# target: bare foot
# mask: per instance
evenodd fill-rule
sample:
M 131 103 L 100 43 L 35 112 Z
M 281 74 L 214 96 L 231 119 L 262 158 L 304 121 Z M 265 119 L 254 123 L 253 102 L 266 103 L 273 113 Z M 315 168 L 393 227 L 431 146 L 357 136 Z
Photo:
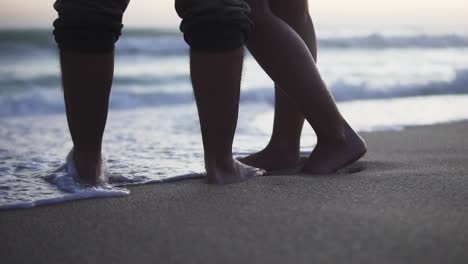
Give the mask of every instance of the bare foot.
M 300 163 L 300 159 L 299 150 L 292 152 L 280 147 L 271 147 L 269 145 L 261 151 L 239 159 L 238 160 L 245 164 L 255 167 L 264 169 L 268 172 L 274 171 L 278 171 L 292 168 L 296 166 Z
M 326 142 L 318 142 L 308 159 L 302 170 L 304 173 L 311 174 L 329 174 L 334 173 L 338 170 L 358 160 L 366 153 L 367 149 L 365 142 L 348 124 L 346 126 L 343 137 L 334 141 Z
M 246 165 L 234 159 L 229 166 L 219 167 L 221 166 L 211 168 L 207 168 L 207 173 L 208 183 L 213 184 L 228 184 L 241 182 L 253 178 L 257 176 L 262 176 L 266 173 L 264 170 Z
M 89 152 L 82 152 L 74 150 L 73 157 L 78 175 L 81 182 L 85 184 L 94 185 L 98 184 L 100 180 L 102 170 L 101 165 L 102 167 L 102 162 L 101 155 L 94 152 L 93 153 Z

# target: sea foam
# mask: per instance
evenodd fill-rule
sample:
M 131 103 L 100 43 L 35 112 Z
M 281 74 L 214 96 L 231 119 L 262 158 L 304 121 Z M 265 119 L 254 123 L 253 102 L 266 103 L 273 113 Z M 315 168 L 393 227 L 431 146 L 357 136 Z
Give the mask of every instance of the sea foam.
M 109 182 L 111 180 L 106 174 L 105 158 L 103 158 L 101 169 L 101 176 L 99 184 L 92 186 L 80 183 L 79 177 L 73 157 L 73 148 L 67 156 L 64 164 L 62 164 L 57 168 L 44 177 L 44 179 L 55 186 L 64 193 L 64 196 L 45 199 L 40 199 L 33 201 L 13 203 L 6 205 L 0 205 L 0 209 L 23 208 L 27 208 L 41 205 L 59 203 L 66 201 L 92 198 L 113 197 L 117 197 L 129 195 L 130 191 L 124 188 L 112 186 Z M 120 177 L 115 180 L 122 182 L 125 180 L 121 177 Z

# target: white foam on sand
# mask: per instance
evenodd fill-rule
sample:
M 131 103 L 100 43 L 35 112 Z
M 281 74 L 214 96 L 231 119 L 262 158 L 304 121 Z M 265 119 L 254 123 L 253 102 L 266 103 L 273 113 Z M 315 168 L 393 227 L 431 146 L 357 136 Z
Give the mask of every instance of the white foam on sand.
M 203 177 L 203 149 L 195 105 L 161 107 L 112 112 L 109 119 L 104 148 L 109 158 L 103 162 L 107 169 L 101 174 L 107 177 L 96 187 L 84 186 L 77 181 L 77 175 L 71 154 L 67 155 L 66 163 L 60 162 L 71 147 L 64 115 L 54 115 L 23 117 L 15 117 L 0 119 L 0 209 L 24 208 L 73 200 L 102 197 L 116 197 L 130 194 L 124 186 L 152 183 L 158 183 Z M 416 125 L 425 125 L 462 120 L 468 120 L 468 95 L 429 96 L 344 102 L 339 103 L 339 108 L 350 123 L 359 131 L 393 130 Z M 241 105 L 233 152 L 237 157 L 260 150 L 267 144 L 270 137 L 273 119 L 273 106 L 255 103 Z M 302 151 L 310 151 L 316 142 L 312 129 L 305 125 L 304 134 L 301 140 Z
M 67 156 L 64 164 L 61 165 L 56 169 L 50 172 L 45 178 L 45 180 L 57 187 L 60 190 L 64 192 L 63 196 L 51 198 L 41 199 L 25 202 L 21 202 L 0 206 L 0 209 L 27 208 L 42 205 L 46 205 L 67 201 L 93 198 L 116 197 L 125 196 L 130 194 L 129 190 L 124 188 L 112 186 L 109 181 L 112 179 L 106 176 L 106 170 L 105 159 L 102 158 L 101 176 L 99 184 L 95 186 L 86 185 L 79 182 L 79 177 L 73 157 L 73 148 Z M 115 181 L 125 182 L 125 177 L 121 176 Z

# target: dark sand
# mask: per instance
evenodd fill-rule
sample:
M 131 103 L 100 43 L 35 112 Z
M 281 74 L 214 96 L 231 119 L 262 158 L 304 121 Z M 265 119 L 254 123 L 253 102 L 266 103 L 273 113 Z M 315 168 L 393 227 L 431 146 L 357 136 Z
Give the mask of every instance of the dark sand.
M 86 200 L 24 210 L 0 212 L 0 263 L 248 263 L 468 263 L 468 139 L 468 122 L 453 124 L 414 128 L 399 132 L 377 132 L 364 135 L 370 149 L 367 156 L 342 174 L 329 177 L 279 176 L 258 178 L 244 183 L 226 186 L 210 186 L 198 180 L 132 187 L 132 196 L 121 198 Z

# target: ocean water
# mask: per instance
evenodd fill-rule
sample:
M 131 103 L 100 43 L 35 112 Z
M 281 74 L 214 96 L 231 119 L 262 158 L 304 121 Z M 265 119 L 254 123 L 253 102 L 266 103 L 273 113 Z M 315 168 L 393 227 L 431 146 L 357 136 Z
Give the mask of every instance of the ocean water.
M 61 90 L 57 51 L 50 32 L 42 30 L 24 30 L 20 31 L 0 31 L 0 209 L 22 208 L 86 198 L 128 195 L 127 185 L 169 181 L 187 178 L 203 177 L 203 154 L 197 114 L 190 85 L 187 47 L 178 33 L 144 30 L 126 30 L 117 45 L 115 77 L 108 124 L 104 140 L 107 181 L 94 188 L 83 186 L 73 180 L 73 164 L 66 161 L 72 145 L 67 129 Z M 319 30 L 319 52 L 318 65 L 324 79 L 338 102 L 339 108 L 357 130 L 364 131 L 402 129 L 407 126 L 441 123 L 468 119 L 468 29 L 430 31 L 418 29 L 367 31 Z M 272 126 L 274 97 L 273 83 L 250 56 L 246 54 L 242 87 L 239 122 L 234 145 L 235 154 L 241 156 L 261 149 L 268 141 Z M 313 131 L 306 125 L 301 143 L 304 151 L 312 150 L 315 142 Z

